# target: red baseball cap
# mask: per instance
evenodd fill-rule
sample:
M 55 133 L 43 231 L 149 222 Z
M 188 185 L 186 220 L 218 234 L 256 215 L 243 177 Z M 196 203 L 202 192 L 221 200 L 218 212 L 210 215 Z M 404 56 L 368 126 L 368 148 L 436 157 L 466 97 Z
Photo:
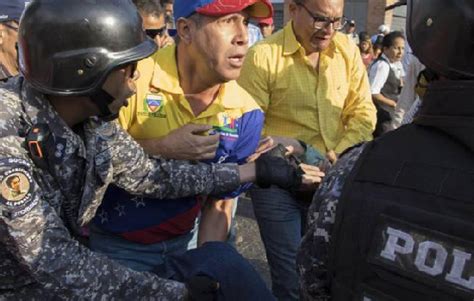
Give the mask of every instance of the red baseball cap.
M 257 18 L 267 18 L 273 16 L 273 8 L 269 0 L 175 0 L 174 5 L 174 18 L 177 20 L 182 17 L 186 18 L 196 12 L 197 13 L 209 16 L 220 16 L 240 12 L 244 10 L 249 13 L 250 17 Z
M 258 20 L 258 24 L 271 25 L 273 25 L 273 18 L 271 17 L 267 17 L 269 18 L 263 18 Z

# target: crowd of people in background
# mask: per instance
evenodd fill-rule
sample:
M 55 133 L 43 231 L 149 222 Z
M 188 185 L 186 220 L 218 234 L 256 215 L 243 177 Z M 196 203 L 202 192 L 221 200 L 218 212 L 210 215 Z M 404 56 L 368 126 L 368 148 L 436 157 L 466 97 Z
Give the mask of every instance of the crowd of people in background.
M 395 113 L 402 89 L 405 85 L 406 70 L 410 67 L 405 58 L 410 56 L 410 50 L 408 45 L 406 45 L 406 37 L 401 31 L 390 31 L 390 27 L 384 24 L 379 26 L 377 33 L 371 36 L 365 31 L 360 32 L 355 40 L 355 21 L 351 20 L 345 30 L 346 34 L 358 45 L 363 62 L 367 69 L 373 101 L 377 109 L 377 124 L 373 137 L 377 137 L 400 126 L 400 120 L 404 116 L 399 116 L 395 119 Z M 414 96 L 404 95 L 405 99 L 409 98 L 408 102 L 412 105 L 415 98 Z M 405 112 L 410 110 L 410 108 L 398 109 L 398 115 L 404 115 Z M 415 77 L 421 70 L 414 70 Z M 412 85 L 408 90 L 415 91 Z M 398 123 L 394 120 L 398 118 Z
M 403 31 L 392 31 L 387 24 L 380 25 L 376 33 L 358 32 L 356 21 L 344 16 L 344 1 L 291 0 L 288 7 L 290 21 L 277 31 L 271 1 L 233 1 L 133 0 L 133 10 L 116 14 L 138 13 L 145 36 L 136 38 L 140 43 L 120 54 L 140 51 L 108 71 L 126 74 L 135 84 L 124 100 L 129 106 L 113 113 L 110 109 L 114 99 L 106 89 L 90 96 L 104 120 L 118 118 L 113 131 L 130 135 L 134 140 L 120 136 L 133 150 L 127 160 L 143 155 L 140 161 L 144 170 L 134 172 L 144 178 L 131 183 L 121 179 L 121 175 L 93 175 L 108 185 L 100 187 L 101 201 L 64 210 L 65 222 L 87 240 L 87 248 L 119 263 L 119 268 L 104 260 L 104 274 L 114 269 L 127 277 L 116 279 L 124 286 L 129 276 L 133 286 L 141 280 L 142 272 L 154 275 L 137 290 L 146 295 L 157 289 L 153 281 L 163 278 L 186 283 L 186 289 L 173 282 L 159 283 L 167 289 L 164 298 L 185 291 L 207 298 L 223 284 L 228 300 L 238 300 L 236 287 L 231 285 L 239 276 L 227 277 L 228 271 L 208 259 L 206 253 L 188 253 L 217 241 L 233 245 L 236 208 L 241 195 L 246 193 L 251 199 L 271 272 L 272 296 L 261 280 L 239 255 L 218 248 L 208 251 L 229 255 L 229 265 L 244 267 L 241 274 L 248 276 L 246 296 L 251 294 L 263 300 L 297 300 L 314 297 L 314 279 L 321 276 L 311 269 L 323 263 L 313 258 L 327 259 L 326 248 L 316 255 L 301 246 L 302 239 L 307 245 L 327 243 L 331 232 L 319 224 L 311 235 L 304 235 L 310 226 L 321 220 L 314 201 L 319 196 L 326 223 L 332 228 L 337 201 L 342 193 L 342 185 L 364 148 L 354 147 L 386 134 L 413 120 L 421 106 L 428 84 L 439 79 L 439 75 L 424 66 L 413 53 Z M 25 68 L 26 83 L 33 82 L 41 88 L 41 79 L 53 84 L 60 81 L 43 77 L 35 82 L 26 71 L 30 62 L 18 57 L 19 16 L 29 1 L 14 0 L 22 7 L 5 6 L 4 19 L 0 19 L 0 81 L 10 83 Z M 29 202 L 25 195 L 34 184 L 24 169 L 10 176 L 2 167 L 17 164 L 0 160 L 0 177 L 9 193 L 2 194 L 1 206 L 14 208 L 20 218 L 28 215 L 36 203 L 18 212 L 16 202 Z M 98 295 L 132 297 L 135 292 L 128 288 L 121 292 L 97 284 Z M 232 167 L 242 172 L 257 160 L 268 164 L 244 179 L 238 178 Z M 52 89 L 35 97 L 35 102 L 50 92 L 59 104 L 60 97 L 75 95 L 73 89 Z M 77 225 L 66 215 L 73 211 L 78 215 L 79 210 L 89 218 L 86 224 Z M 286 164 L 269 164 L 263 154 L 275 153 L 276 148 Z M 95 56 L 84 59 L 87 68 L 74 70 L 79 78 L 97 63 Z M 188 276 L 197 271 L 218 278 L 218 283 Z M 160 180 L 145 171 L 153 164 L 159 164 Z M 11 298 L 10 285 L 3 286 L 0 270 L 0 294 Z M 97 140 L 106 141 L 113 136 L 105 125 Z M 24 297 L 43 291 L 42 287 L 22 290 Z M 61 158 L 64 144 L 53 146 L 56 158 Z M 8 105 L 13 108 L 18 99 L 3 91 L 8 97 Z M 68 298 L 69 292 L 57 288 L 58 296 Z M 278 168 L 285 174 L 284 181 L 274 174 Z M 330 170 L 329 180 L 314 194 Z M 98 166 L 112 157 L 95 159 Z M 66 124 L 65 128 L 76 131 L 77 124 Z M 229 178 L 229 183 L 220 183 L 219 176 Z M 65 170 L 64 179 L 76 172 Z M 59 198 L 52 189 L 47 197 Z M 335 164 L 348 152 L 342 164 Z M 188 174 L 180 180 L 172 176 Z M 196 176 L 196 184 L 186 179 Z M 212 170 L 206 168 L 229 164 Z M 97 188 L 87 187 L 87 194 Z M 64 194 L 74 194 L 67 188 Z M 53 285 L 49 277 L 45 284 Z M 81 148 L 79 157 L 85 157 Z M 324 242 L 314 242 L 323 237 Z

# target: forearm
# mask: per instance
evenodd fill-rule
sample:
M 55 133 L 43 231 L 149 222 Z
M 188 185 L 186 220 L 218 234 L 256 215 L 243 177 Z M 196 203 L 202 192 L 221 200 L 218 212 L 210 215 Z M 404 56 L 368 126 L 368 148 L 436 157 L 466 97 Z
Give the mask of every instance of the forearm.
M 376 116 L 376 108 L 370 90 L 370 86 L 368 78 L 366 74 L 365 67 L 361 61 L 359 52 L 355 50 L 354 63 L 351 73 L 351 82 L 348 95 L 343 110 L 343 117 L 344 133 L 338 144 L 334 147 L 334 151 L 339 154 L 349 147 L 364 141 L 368 141 L 373 138 L 372 134 L 375 128 L 377 119 Z
M 136 140 L 148 155 L 155 156 L 161 156 L 165 158 L 171 158 L 169 155 L 169 150 L 163 138 L 154 138 L 152 139 L 138 139 Z
M 349 119 L 347 120 L 343 136 L 339 142 L 334 149 L 337 154 L 341 153 L 348 148 L 359 143 L 372 140 L 373 138 L 372 134 L 375 128 L 376 122 L 376 109 L 372 101 L 369 103 L 357 110 L 351 112 L 347 115 Z
M 391 107 L 395 107 L 396 103 L 395 101 L 382 95 L 383 94 L 372 94 L 372 97 L 374 101 L 374 103 L 383 104 L 384 104 Z
M 114 178 L 113 183 L 131 193 L 160 199 L 169 198 L 176 198 L 195 195 L 219 195 L 227 193 L 237 189 L 242 181 L 252 181 L 251 172 L 244 171 L 244 176 L 240 176 L 240 169 L 237 164 L 208 164 L 200 163 L 192 164 L 186 161 L 147 159 L 145 163 L 138 161 L 129 165 L 135 168 L 125 170 Z
M 256 182 L 256 166 L 254 162 L 251 163 L 247 163 L 243 165 L 238 166 L 239 175 L 240 183 Z
M 415 88 L 413 87 L 408 88 L 406 85 L 402 90 L 398 101 L 395 108 L 392 120 L 392 123 L 393 129 L 397 128 L 401 125 L 405 115 L 411 108 L 412 106 L 415 102 L 417 98 L 415 92 Z
M 135 141 L 123 132 L 120 139 L 115 139 L 115 144 L 109 147 L 112 163 L 112 167 L 107 166 L 109 159 L 105 161 L 104 166 L 97 166 L 98 169 L 106 171 L 111 168 L 113 172 L 113 178 L 106 180 L 111 182 L 130 193 L 149 197 L 162 199 L 167 198 L 175 198 L 196 195 L 217 195 L 226 193 L 234 190 L 238 188 L 241 182 L 237 164 L 210 164 L 198 163 L 194 164 L 188 161 L 183 161 L 160 159 L 151 159 Z M 244 178 L 250 181 L 253 179 L 248 177 Z M 109 170 L 106 174 L 111 174 Z
M 0 219 L 0 245 L 9 249 L 9 253 L 14 255 L 19 269 L 25 271 L 49 292 L 60 299 L 133 299 L 137 296 L 147 299 L 183 300 L 186 290 L 183 284 L 169 280 L 161 279 L 150 273 L 140 273 L 124 267 L 105 257 L 97 255 L 74 240 L 52 208 L 39 204 L 24 216 L 9 221 Z
M 206 205 L 202 210 L 198 234 L 198 246 L 200 246 L 204 243 L 210 241 L 226 241 L 232 220 L 233 199 L 226 200 L 208 200 Z

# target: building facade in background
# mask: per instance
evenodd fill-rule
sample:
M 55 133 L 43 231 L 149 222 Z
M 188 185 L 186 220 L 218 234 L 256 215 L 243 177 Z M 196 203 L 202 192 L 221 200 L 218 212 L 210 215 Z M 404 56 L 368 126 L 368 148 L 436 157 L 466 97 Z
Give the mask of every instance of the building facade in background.
M 399 30 L 403 32 L 405 31 L 405 26 L 406 6 L 402 6 L 386 12 L 384 8 L 399 1 L 397 0 L 345 0 L 345 16 L 349 19 L 356 20 L 357 32 L 366 31 L 370 34 L 376 33 L 378 27 L 382 24 L 388 24 L 392 30 Z M 288 17 L 284 7 L 290 0 L 272 0 L 275 12 L 274 21 L 276 31 L 277 30 L 281 29 Z

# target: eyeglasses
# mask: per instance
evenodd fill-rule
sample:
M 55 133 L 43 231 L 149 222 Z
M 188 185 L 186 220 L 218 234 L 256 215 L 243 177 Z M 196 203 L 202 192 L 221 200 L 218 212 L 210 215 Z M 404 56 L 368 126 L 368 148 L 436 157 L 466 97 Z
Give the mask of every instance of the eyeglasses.
M 303 7 L 306 11 L 313 19 L 313 28 L 319 30 L 327 27 L 331 24 L 333 25 L 333 29 L 337 31 L 343 29 L 346 24 L 347 24 L 347 20 L 345 17 L 331 18 L 315 14 L 310 11 L 303 3 L 297 5 Z
M 146 29 L 145 31 L 146 35 L 150 37 L 151 39 L 155 39 L 155 38 L 157 35 L 161 37 L 163 37 L 165 33 L 166 29 L 166 25 L 162 27 L 157 29 Z

